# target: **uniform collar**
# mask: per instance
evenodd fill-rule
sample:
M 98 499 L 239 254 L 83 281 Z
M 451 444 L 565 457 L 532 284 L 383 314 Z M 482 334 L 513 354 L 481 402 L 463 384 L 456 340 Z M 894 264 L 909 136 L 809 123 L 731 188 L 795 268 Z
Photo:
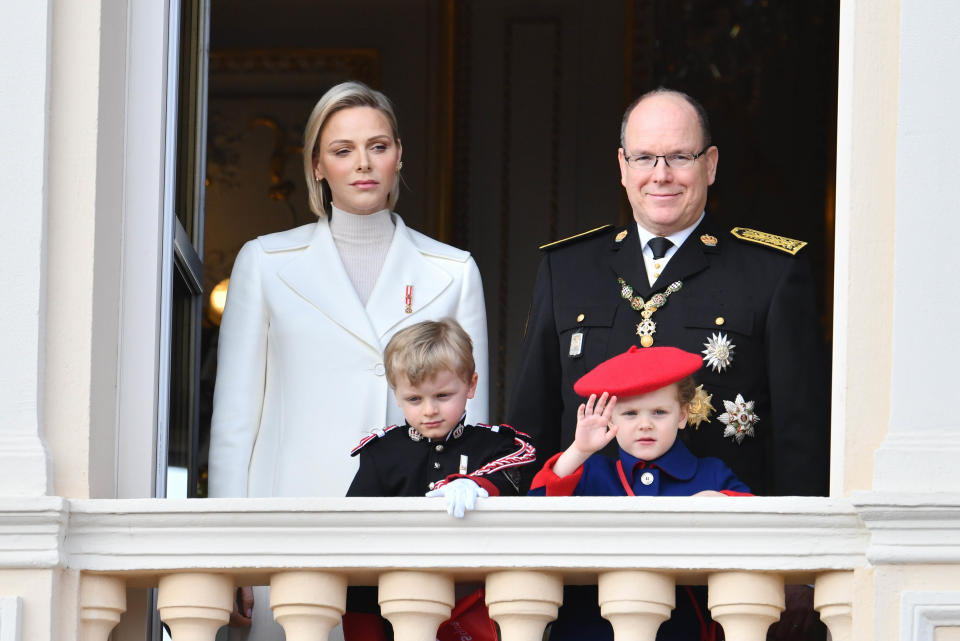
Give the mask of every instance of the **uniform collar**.
M 694 231 L 702 222 L 705 216 L 705 212 L 702 212 L 700 217 L 691 225 L 671 235 L 665 236 L 673 245 L 666 252 L 665 258 L 669 259 L 681 247 Z M 639 223 L 635 223 L 639 242 L 642 250 L 646 247 L 650 240 L 658 235 L 643 228 Z
M 649 284 L 636 224 L 632 224 L 620 230 L 615 236 L 612 244 L 609 265 L 613 272 L 633 287 L 634 293 L 645 299 L 649 298 L 655 291 L 662 291 L 665 283 L 680 281 L 707 268 L 710 264 L 711 255 L 720 253 L 720 239 L 709 214 L 705 214 L 689 235 L 685 242 L 676 250 L 657 281 L 657 290 Z
M 633 483 L 635 470 L 650 467 L 656 467 L 675 479 L 684 481 L 692 479 L 696 472 L 698 460 L 678 438 L 667 452 L 653 461 L 645 461 L 635 457 L 620 448 L 619 452 L 624 470 L 629 472 L 629 483 Z
M 465 427 L 466 412 L 464 412 L 456 426 L 442 439 L 436 439 L 426 438 L 407 422 L 404 422 L 404 429 L 411 441 L 424 441 L 429 444 L 431 443 L 444 442 L 454 439 L 458 439 L 463 435 Z

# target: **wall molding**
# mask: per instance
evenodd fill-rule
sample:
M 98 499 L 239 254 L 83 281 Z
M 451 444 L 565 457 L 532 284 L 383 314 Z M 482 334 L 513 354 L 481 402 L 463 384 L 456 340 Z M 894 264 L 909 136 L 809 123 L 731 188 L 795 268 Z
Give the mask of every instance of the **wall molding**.
M 16 596 L 8 596 L 6 597 L 0 597 L 0 641 L 20 641 L 21 637 L 21 615 L 22 601 L 20 597 Z
M 901 628 L 899 637 L 901 641 L 935 641 L 937 627 L 960 627 L 960 591 L 906 591 L 901 594 Z
M 0 570 L 16 568 L 33 569 L 53 568 L 67 564 L 63 551 L 70 509 L 69 501 L 60 497 L 15 498 L 0 498 Z
M 597 497 L 544 498 L 504 497 L 479 501 L 478 508 L 463 519 L 451 519 L 433 499 L 417 498 L 214 499 L 198 500 L 72 500 L 63 560 L 71 569 L 140 574 L 175 569 L 233 569 L 253 578 L 266 576 L 271 568 L 343 568 L 355 575 L 372 574 L 381 567 L 451 570 L 461 578 L 478 578 L 491 568 L 558 568 L 571 575 L 592 576 L 600 569 L 642 568 L 663 569 L 695 576 L 700 571 L 735 569 L 786 572 L 806 581 L 817 571 L 851 569 L 863 566 L 868 534 L 848 502 L 821 498 L 771 498 L 729 499 Z M 625 551 L 624 540 L 644 542 Z
M 955 474 L 956 462 L 960 454 L 960 430 L 949 424 L 935 429 L 927 425 L 892 425 L 884 441 L 874 452 L 873 490 L 880 492 L 922 492 L 934 486 L 941 492 L 960 492 L 960 476 Z
M 870 534 L 870 544 L 866 553 L 868 561 L 874 565 L 939 563 L 960 563 L 960 538 L 956 535 L 960 527 L 960 493 L 906 493 L 856 492 L 851 497 L 852 503 Z

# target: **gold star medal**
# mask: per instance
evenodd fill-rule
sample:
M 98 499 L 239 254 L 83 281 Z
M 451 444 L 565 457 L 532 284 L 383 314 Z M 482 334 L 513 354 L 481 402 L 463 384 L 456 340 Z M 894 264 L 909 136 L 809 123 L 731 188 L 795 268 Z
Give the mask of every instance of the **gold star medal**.
M 715 410 L 711 403 L 712 395 L 705 392 L 702 384 L 696 387 L 694 398 L 688 404 L 688 414 L 687 423 L 697 430 L 702 422 L 711 422 L 709 417 Z

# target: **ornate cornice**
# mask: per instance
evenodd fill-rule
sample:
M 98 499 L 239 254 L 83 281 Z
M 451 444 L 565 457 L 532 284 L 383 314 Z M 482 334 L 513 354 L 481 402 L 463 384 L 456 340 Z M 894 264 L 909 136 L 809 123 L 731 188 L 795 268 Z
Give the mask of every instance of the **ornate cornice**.
M 285 73 L 296 74 L 329 73 L 348 74 L 353 77 L 370 81 L 379 80 L 379 52 L 375 49 L 350 48 L 336 49 L 308 48 L 280 48 L 278 49 L 219 49 L 210 51 L 209 69 L 210 73 Z
M 789 572 L 805 579 L 818 570 L 862 567 L 868 534 L 851 506 L 845 501 L 811 498 L 749 498 L 745 499 L 592 497 L 588 498 L 498 498 L 480 502 L 477 510 L 461 520 L 449 517 L 434 501 L 422 498 L 149 500 L 133 501 L 73 501 L 65 555 L 71 568 L 107 572 L 142 572 L 177 569 L 246 569 L 244 574 L 275 568 L 338 568 L 362 575 L 384 567 L 450 570 L 463 578 L 478 578 L 491 569 L 520 568 L 558 568 L 571 575 L 585 575 L 601 569 L 656 568 L 692 575 L 708 570 L 733 569 Z
M 927 564 L 960 563 L 960 493 L 914 493 L 858 492 L 851 497 L 853 505 L 858 512 L 871 536 L 867 556 L 868 561 L 874 565 L 891 564 Z
M 27 498 L 0 498 L 0 569 L 21 568 L 31 569 L 54 568 L 67 564 L 63 552 L 70 506 L 68 500 L 58 497 L 31 497 Z
M 869 565 L 960 563 L 960 495 L 856 493 L 850 500 L 807 497 L 691 498 L 572 497 L 552 498 L 504 497 L 482 501 L 464 520 L 450 518 L 434 500 L 422 498 L 206 499 L 69 500 L 58 497 L 0 498 L 0 568 L 63 568 L 146 576 L 179 569 L 222 569 L 259 579 L 280 568 L 329 568 L 345 570 L 355 577 L 371 577 L 383 567 L 449 570 L 461 578 L 479 578 L 494 568 L 556 569 L 571 577 L 588 577 L 603 569 L 656 568 L 696 580 L 712 570 L 780 571 L 805 582 L 819 571 L 853 569 Z

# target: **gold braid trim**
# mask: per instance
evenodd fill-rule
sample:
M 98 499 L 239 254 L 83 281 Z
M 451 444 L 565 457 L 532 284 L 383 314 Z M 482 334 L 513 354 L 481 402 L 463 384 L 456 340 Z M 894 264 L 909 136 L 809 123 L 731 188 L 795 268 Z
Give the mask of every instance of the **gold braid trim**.
M 731 234 L 735 237 L 744 241 L 762 245 L 785 252 L 792 255 L 796 255 L 800 250 L 808 244 L 806 241 L 797 240 L 760 231 L 741 227 L 736 227 L 731 230 Z
M 574 240 L 591 236 L 614 226 L 607 224 L 569 237 L 548 243 L 540 246 L 539 250 L 551 249 Z

